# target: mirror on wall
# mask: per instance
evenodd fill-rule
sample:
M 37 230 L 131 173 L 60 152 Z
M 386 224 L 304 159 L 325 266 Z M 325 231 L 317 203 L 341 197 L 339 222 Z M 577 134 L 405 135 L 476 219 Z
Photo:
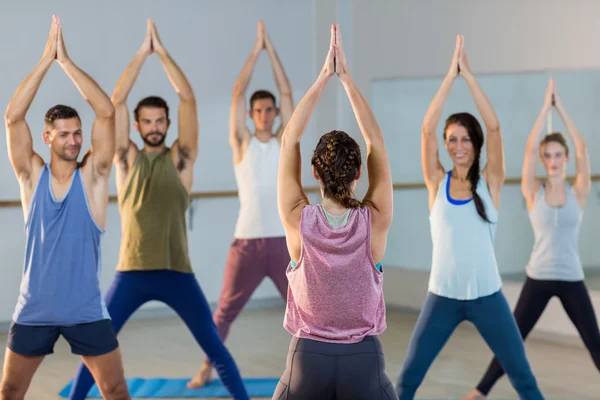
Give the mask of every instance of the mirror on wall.
M 545 92 L 550 78 L 555 79 L 558 93 L 566 110 L 586 140 L 593 175 L 600 176 L 600 70 L 579 70 L 575 71 L 547 71 L 520 73 L 479 75 L 476 79 L 494 107 L 500 121 L 503 138 L 507 182 L 502 191 L 500 214 L 495 243 L 498 265 L 504 280 L 524 280 L 526 267 L 533 245 L 533 233 L 519 185 L 526 141 L 543 104 Z M 386 139 L 394 182 L 398 186 L 423 182 L 421 163 L 421 125 L 425 114 L 444 77 L 383 79 L 372 82 L 370 102 Z M 418 270 L 430 270 L 431 250 L 426 188 L 411 188 L 395 190 L 395 215 L 389 241 L 392 245 L 386 257 L 389 265 Z M 587 201 L 580 233 L 580 255 L 586 274 L 586 282 L 591 289 L 600 291 L 600 250 L 594 245 L 600 233 L 600 182 L 593 180 L 592 191 Z M 451 162 L 443 146 L 442 133 L 445 118 L 455 112 L 471 112 L 483 123 L 465 80 L 459 77 L 453 86 L 437 129 L 440 147 L 440 159 L 446 169 L 451 168 Z M 547 121 L 547 129 L 564 133 L 572 151 L 567 170 L 567 176 L 575 176 L 574 146 L 557 111 L 553 111 Z M 538 162 L 538 176 L 544 176 L 544 170 Z M 485 152 L 482 152 L 481 165 L 485 165 Z

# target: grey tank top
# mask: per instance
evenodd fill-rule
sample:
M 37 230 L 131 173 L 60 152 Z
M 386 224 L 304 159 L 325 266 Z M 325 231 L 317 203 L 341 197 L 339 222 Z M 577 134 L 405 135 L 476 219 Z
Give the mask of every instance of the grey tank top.
M 544 184 L 540 185 L 534 205 L 529 214 L 534 233 L 535 242 L 526 271 L 528 276 L 533 279 L 544 280 L 579 281 L 584 280 L 584 274 L 579 254 L 578 241 L 583 212 L 570 185 L 566 183 L 565 187 L 566 193 L 566 200 L 564 205 L 556 207 L 548 204 L 545 197 L 545 189 Z
M 343 214 L 338 216 L 331 214 L 320 205 L 319 206 L 324 213 L 328 221 L 332 227 L 337 228 L 341 227 L 346 225 L 351 209 L 349 209 Z

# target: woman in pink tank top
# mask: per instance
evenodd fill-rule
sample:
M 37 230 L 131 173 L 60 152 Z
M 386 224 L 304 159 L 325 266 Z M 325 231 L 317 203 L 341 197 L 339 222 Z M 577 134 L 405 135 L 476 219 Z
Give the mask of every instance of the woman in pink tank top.
M 384 255 L 388 230 L 392 220 L 393 190 L 390 168 L 382 134 L 369 106 L 350 77 L 338 28 L 332 25 L 330 48 L 323 68 L 316 81 L 298 105 L 282 136 L 278 181 L 278 208 L 285 230 L 291 261 L 287 271 L 289 285 L 284 326 L 293 336 L 285 369 L 272 399 L 369 399 L 397 399 L 393 386 L 385 373 L 382 346 L 377 336 L 386 329 L 385 306 L 382 287 L 383 274 L 380 263 Z M 366 144 L 369 175 L 369 190 L 361 203 L 352 196 L 362 171 L 360 146 L 346 132 L 332 131 L 321 137 L 312 157 L 313 174 L 320 184 L 323 199 L 320 205 L 310 205 L 301 183 L 300 140 L 318 100 L 333 74 L 338 75 L 347 93 Z

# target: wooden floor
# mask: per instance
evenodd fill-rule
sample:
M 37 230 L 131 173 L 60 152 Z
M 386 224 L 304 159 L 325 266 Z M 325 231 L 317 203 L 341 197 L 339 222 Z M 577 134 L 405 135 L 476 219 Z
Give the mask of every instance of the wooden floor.
M 126 325 L 119 337 L 123 354 L 127 376 L 164 377 L 185 377 L 194 374 L 202 359 L 202 354 L 183 324 L 176 318 L 133 321 Z M 287 348 L 290 337 L 282 328 L 283 309 L 245 311 L 233 326 L 228 345 L 245 377 L 268 377 L 279 376 L 284 369 Z M 526 345 L 529 357 L 546 399 L 600 399 L 600 375 L 583 347 L 570 347 L 537 340 L 529 340 Z M 458 398 L 470 391 L 480 378 L 490 359 L 490 351 L 471 325 L 465 324 L 458 328 L 431 368 L 418 394 L 418 398 Z M 78 361 L 70 352 L 62 338 L 57 344 L 54 354 L 46 359 L 38 371 L 26 398 L 34 400 L 59 399 L 58 392 L 73 375 Z M 388 310 L 388 330 L 381 336 L 386 356 L 388 377 L 394 382 L 403 361 L 416 316 L 407 312 Z M 518 398 L 504 377 L 492 393 L 490 399 L 513 399 Z M 6 343 L 6 335 L 0 335 L 0 341 Z

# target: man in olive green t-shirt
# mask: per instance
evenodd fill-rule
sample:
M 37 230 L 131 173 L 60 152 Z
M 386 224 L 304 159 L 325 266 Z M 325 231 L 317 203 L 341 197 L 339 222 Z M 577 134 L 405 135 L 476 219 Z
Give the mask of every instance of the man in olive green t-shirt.
M 217 370 L 224 385 L 235 399 L 249 399 L 235 362 L 221 340 L 215 326 L 209 305 L 193 273 L 188 253 L 187 233 L 185 215 L 189 203 L 198 144 L 198 121 L 195 96 L 189 82 L 162 45 L 153 22 L 148 20 L 148 30 L 143 44 L 121 78 L 112 96 L 116 112 L 117 149 L 115 159 L 118 199 L 122 222 L 122 238 L 119 261 L 115 278 L 106 296 L 106 305 L 117 333 L 135 310 L 148 301 L 160 301 L 173 308 L 184 321 Z M 178 137 L 170 148 L 165 145 L 165 138 L 170 124 L 168 104 L 161 98 L 154 96 L 143 98 L 134 110 L 134 126 L 145 143 L 141 150 L 129 139 L 130 125 L 126 100 L 145 60 L 153 52 L 158 55 L 180 99 L 178 114 Z M 80 365 L 71 393 L 71 399 L 84 399 L 93 384 L 93 378 L 84 365 Z

